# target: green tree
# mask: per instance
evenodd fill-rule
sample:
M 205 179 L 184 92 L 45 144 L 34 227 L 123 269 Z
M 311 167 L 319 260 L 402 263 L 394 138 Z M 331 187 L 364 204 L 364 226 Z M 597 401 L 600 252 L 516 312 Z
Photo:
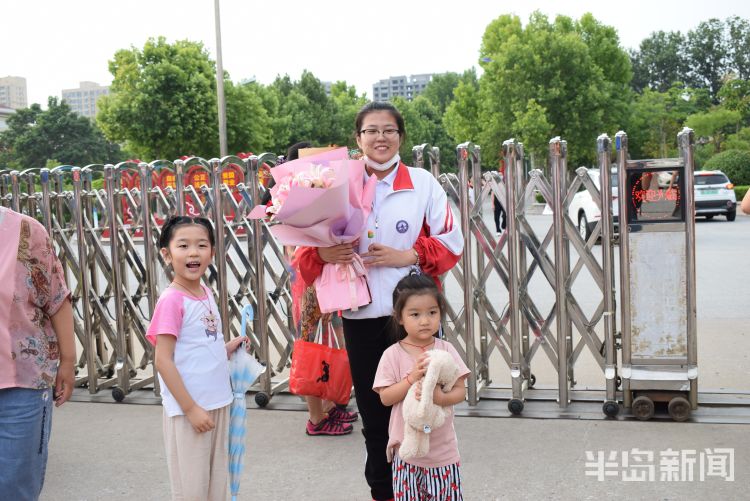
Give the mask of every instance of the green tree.
M 736 79 L 729 79 L 722 87 L 718 95 L 721 105 L 727 109 L 740 112 L 742 125 L 750 125 L 750 80 Z
M 334 121 L 334 111 L 333 106 L 326 94 L 324 86 L 313 74 L 305 69 L 299 81 L 293 82 L 288 75 L 277 77 L 271 86 L 278 96 L 279 102 L 278 112 L 282 119 L 277 128 L 281 135 L 275 139 L 277 151 L 285 151 L 288 146 L 299 141 L 309 141 L 315 144 L 327 144 L 335 141 Z
M 459 82 L 458 86 L 454 89 L 454 98 L 448 106 L 443 117 L 443 124 L 446 131 L 450 138 L 457 144 L 467 141 L 478 142 L 481 131 L 479 123 L 479 88 L 478 81 L 474 80 L 473 82 Z
M 652 34 L 641 42 L 639 50 L 631 53 L 631 60 L 633 68 L 633 75 L 632 86 L 635 91 L 640 92 L 647 88 L 661 92 L 667 92 L 675 81 L 684 81 L 688 71 L 688 64 L 684 53 L 685 37 L 679 32 L 669 32 L 659 31 Z
M 750 152 L 738 150 L 727 150 L 712 157 L 704 166 L 704 170 L 720 170 L 725 173 L 734 184 L 739 185 L 746 185 L 750 184 Z
M 334 144 L 340 145 L 355 146 L 354 137 L 354 124 L 356 115 L 359 111 L 367 102 L 366 95 L 357 95 L 355 86 L 348 86 L 343 80 L 332 84 L 330 98 L 333 108 L 333 115 L 331 141 Z
M 259 152 L 268 146 L 272 144 L 272 134 L 271 121 L 263 100 L 258 84 L 252 82 L 236 85 L 228 80 L 225 84 L 225 90 L 227 117 L 227 144 L 229 153 L 236 153 L 248 149 L 254 152 Z
M 211 157 L 218 153 L 217 112 L 215 84 L 215 68 L 202 44 L 185 40 L 170 44 L 162 37 L 147 40 L 142 51 L 134 47 L 117 51 L 108 66 L 114 78 L 110 94 L 99 101 L 100 110 L 96 120 L 110 139 L 125 142 L 130 149 L 143 158 L 161 158 L 172 159 L 187 154 Z
M 688 116 L 702 110 L 702 105 L 706 95 L 705 91 L 696 92 L 691 89 L 687 89 L 678 81 L 667 92 L 660 92 L 655 90 L 645 89 L 641 95 L 636 96 L 632 105 L 632 114 L 628 127 L 630 151 L 635 158 L 662 158 L 676 155 L 676 137 Z
M 715 154 L 721 152 L 724 141 L 727 135 L 737 131 L 738 127 L 738 123 L 741 117 L 739 112 L 726 109 L 722 107 L 717 107 L 707 112 L 697 113 L 689 116 L 686 121 L 686 125 L 694 130 L 697 137 L 706 139 L 709 143 L 713 145 Z
M 699 24 L 696 29 L 688 32 L 687 39 L 687 57 L 690 70 L 688 78 L 691 86 L 699 88 L 703 87 L 708 89 L 713 103 L 718 105 L 718 93 L 729 70 L 727 55 L 729 51 L 724 32 L 724 24 L 717 19 L 711 19 Z
M 15 169 L 38 168 L 47 166 L 53 159 L 56 165 L 60 163 L 81 166 L 93 163 L 114 163 L 123 159 L 118 145 L 109 143 L 98 128 L 87 118 L 72 112 L 66 101 L 59 102 L 55 96 L 48 99 L 48 109 L 43 110 L 39 104 L 33 104 L 28 108 L 19 110 L 8 118 L 8 129 L 0 134 L 0 164 Z
M 439 113 L 443 114 L 454 99 L 454 91 L 461 83 L 477 85 L 476 69 L 472 68 L 467 70 L 462 74 L 451 72 L 435 75 L 425 88 L 421 95 L 427 99 L 437 108 Z
M 734 16 L 726 19 L 726 24 L 728 35 L 727 42 L 729 49 L 729 53 L 728 57 L 731 66 L 739 79 L 746 80 L 750 79 L 750 24 L 747 20 Z
M 435 105 L 424 96 L 418 95 L 412 102 L 397 96 L 392 102 L 400 111 L 404 119 L 407 133 L 406 138 L 400 149 L 400 154 L 405 163 L 410 164 L 413 156 L 412 151 L 414 146 L 427 143 L 440 149 L 441 169 L 447 171 L 454 170 L 456 165 L 455 152 L 455 143 L 448 137 L 442 124 L 442 116 Z
M 542 13 L 535 12 L 524 29 L 516 16 L 504 15 L 490 23 L 484 34 L 480 51 L 480 64 L 485 71 L 480 80 L 479 103 L 480 143 L 484 149 L 484 157 L 499 157 L 502 142 L 523 132 L 533 144 L 547 143 L 551 137 L 531 137 L 533 129 L 540 135 L 547 129 L 550 135 L 559 135 L 568 141 L 571 166 L 590 163 L 595 159 L 595 139 L 602 131 L 619 129 L 626 121 L 630 99 L 631 70 L 629 57 L 621 47 L 615 30 L 598 22 L 588 13 L 578 21 L 559 15 L 552 24 Z M 549 129 L 544 126 L 539 114 L 542 110 Z M 536 106 L 529 112 L 529 102 Z
M 737 133 L 727 135 L 723 145 L 727 151 L 731 149 L 750 151 L 750 127 L 745 127 L 740 129 L 739 129 Z
M 519 139 L 524 143 L 526 152 L 531 156 L 532 160 L 543 159 L 548 155 L 548 149 L 549 139 L 552 133 L 552 126 L 547 120 L 547 111 L 533 99 L 529 99 L 528 103 L 523 111 L 517 111 L 515 115 L 515 125 L 518 132 Z
M 431 81 L 427 85 L 421 95 L 432 103 L 437 109 L 439 113 L 443 114 L 453 98 L 453 92 L 461 80 L 460 74 L 452 72 L 445 73 L 433 76 Z

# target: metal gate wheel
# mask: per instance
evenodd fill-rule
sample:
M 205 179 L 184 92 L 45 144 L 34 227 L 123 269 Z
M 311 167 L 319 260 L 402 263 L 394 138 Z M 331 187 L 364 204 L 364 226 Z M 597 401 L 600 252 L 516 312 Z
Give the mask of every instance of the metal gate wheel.
M 603 412 L 606 416 L 610 417 L 614 417 L 618 415 L 619 411 L 619 406 L 617 402 L 613 401 L 606 401 L 603 405 Z
M 519 399 L 511 399 L 508 403 L 508 408 L 510 412 L 514 415 L 519 415 L 523 412 L 524 405 L 523 401 Z
M 645 421 L 652 418 L 655 410 L 653 401 L 649 398 L 645 396 L 640 396 L 633 400 L 632 405 L 632 411 L 634 415 L 637 419 Z
M 113 399 L 117 402 L 122 402 L 125 398 L 126 394 L 125 393 L 121 388 L 116 387 L 112 389 L 112 395 Z
M 258 392 L 260 393 L 256 393 L 254 399 L 257 405 L 262 408 L 266 406 L 269 402 L 270 400 L 269 396 L 266 393 L 262 392 Z
M 681 422 L 686 420 L 690 417 L 691 407 L 689 401 L 683 397 L 675 397 L 669 401 L 668 408 L 668 412 L 671 418 L 675 421 Z

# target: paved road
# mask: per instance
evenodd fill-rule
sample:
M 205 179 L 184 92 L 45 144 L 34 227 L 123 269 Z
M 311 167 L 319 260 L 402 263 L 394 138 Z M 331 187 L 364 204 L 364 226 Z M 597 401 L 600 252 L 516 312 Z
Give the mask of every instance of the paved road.
M 535 499 L 554 500 L 662 500 L 747 499 L 750 465 L 750 436 L 747 425 L 726 425 L 662 422 L 555 420 L 542 419 L 457 417 L 455 424 L 462 456 L 462 474 L 467 501 Z M 155 500 L 170 499 L 161 432 L 161 407 L 152 405 L 132 405 L 71 402 L 54 412 L 49 464 L 42 501 Z M 247 466 L 243 474 L 240 500 L 267 500 L 354 501 L 370 499 L 363 475 L 364 448 L 359 421 L 352 435 L 341 437 L 307 437 L 304 433 L 304 413 L 253 409 L 248 412 Z M 725 480 L 726 476 L 708 476 L 700 481 L 700 463 L 720 462 L 723 455 L 715 449 L 733 448 L 734 481 Z M 668 472 L 667 462 L 670 449 L 678 454 L 673 471 L 687 475 L 689 466 L 694 464 L 693 481 L 660 481 L 660 475 Z M 597 468 L 586 464 L 596 460 L 598 450 L 607 458 L 616 453 L 618 460 L 604 470 L 615 475 L 596 479 Z M 654 469 L 654 481 L 622 481 L 623 476 L 647 472 Z M 653 453 L 652 459 L 637 452 L 632 449 Z M 625 467 L 621 456 L 625 452 L 630 465 Z M 632 467 L 639 458 L 641 467 Z

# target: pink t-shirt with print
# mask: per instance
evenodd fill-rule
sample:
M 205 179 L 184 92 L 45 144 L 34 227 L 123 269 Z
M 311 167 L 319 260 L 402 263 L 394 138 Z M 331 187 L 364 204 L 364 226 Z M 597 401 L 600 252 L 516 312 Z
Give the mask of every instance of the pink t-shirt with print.
M 453 424 L 453 411 L 452 405 L 443 425 L 430 433 L 430 451 L 425 457 L 410 459 L 408 463 L 416 466 L 428 468 L 441 467 L 457 463 L 460 459 L 455 431 Z M 388 348 L 382 356 L 374 379 L 373 390 L 377 391 L 397 383 L 406 377 L 414 366 L 415 360 L 400 344 L 396 343 Z M 391 412 L 389 426 L 389 439 L 387 450 L 392 450 L 397 453 L 404 436 L 403 401 L 393 404 Z M 453 346 L 449 342 L 436 338 L 434 349 L 448 351 L 453 357 L 459 369 L 459 376 L 464 376 L 471 373 Z
M 45 228 L 37 220 L 2 207 L 0 207 L 0 297 L 0 389 L 18 387 L 23 388 L 44 389 L 54 386 L 59 358 L 57 337 L 50 320 L 70 294 L 66 286 L 61 266 Z
M 173 287 L 169 287 L 162 292 L 148 328 L 146 337 L 154 346 L 158 335 L 171 335 L 175 337 L 174 363 L 191 398 L 201 407 L 206 410 L 214 410 L 230 404 L 233 400 L 227 355 L 225 347 L 221 321 L 213 294 L 204 286 L 204 298 L 195 298 Z M 160 376 L 162 403 L 166 413 L 170 417 L 184 414 L 181 408 Z

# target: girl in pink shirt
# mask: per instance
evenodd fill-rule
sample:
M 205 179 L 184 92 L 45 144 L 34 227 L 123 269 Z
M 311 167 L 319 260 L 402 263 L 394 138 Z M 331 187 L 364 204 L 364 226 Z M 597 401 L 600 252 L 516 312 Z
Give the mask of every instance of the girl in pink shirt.
M 224 501 L 227 497 L 229 408 L 233 399 L 229 371 L 228 356 L 246 340 L 245 336 L 235 338 L 225 344 L 221 319 L 212 292 L 200 283 L 214 255 L 214 235 L 210 222 L 203 217 L 171 217 L 163 227 L 160 238 L 161 255 L 174 271 L 173 283 L 160 295 L 146 336 L 155 347 L 155 362 L 162 390 L 161 395 L 164 409 L 163 430 L 172 495 L 174 500 Z
M 403 401 L 411 385 L 417 384 L 417 399 L 421 396 L 421 382 L 429 362 L 430 351 L 437 349 L 449 352 L 455 361 L 461 375 L 451 391 L 445 392 L 439 387 L 435 388 L 433 399 L 434 403 L 441 406 L 451 406 L 465 400 L 465 379 L 470 372 L 453 346 L 448 342 L 438 338 L 440 323 L 444 315 L 446 302 L 433 280 L 425 275 L 412 274 L 400 279 L 393 293 L 394 312 L 393 317 L 394 331 L 398 342 L 389 347 L 382 356 L 374 379 L 373 388 L 380 396 L 382 403 L 387 406 L 393 406 L 390 416 L 387 455 L 392 462 L 394 496 L 398 501 L 425 500 L 463 500 L 459 467 L 460 458 L 453 422 L 453 412 L 449 412 L 443 425 L 430 433 L 430 447 L 427 455 L 405 462 L 397 454 L 404 436 Z

